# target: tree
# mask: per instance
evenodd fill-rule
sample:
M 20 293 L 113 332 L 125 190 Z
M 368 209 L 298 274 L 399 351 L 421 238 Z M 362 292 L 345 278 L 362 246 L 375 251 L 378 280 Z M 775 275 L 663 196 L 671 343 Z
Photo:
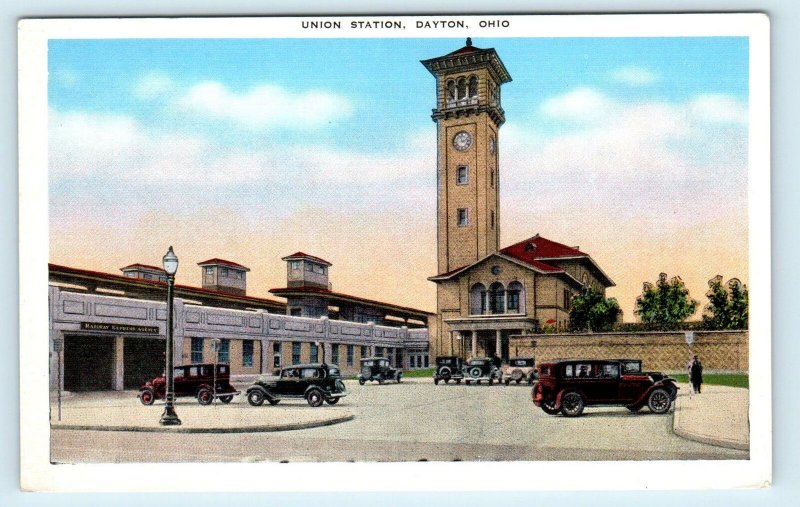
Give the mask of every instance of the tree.
M 703 319 L 704 326 L 709 329 L 747 329 L 749 316 L 749 295 L 746 285 L 736 278 L 732 278 L 725 285 L 720 274 L 708 281 L 709 289 L 706 295 L 709 301 L 705 308 Z
M 610 329 L 616 321 L 621 311 L 617 300 L 613 298 L 606 298 L 602 293 L 591 288 L 586 288 L 582 294 L 577 295 L 572 298 L 570 312 L 570 325 L 573 330 L 587 330 L 602 331 Z
M 656 286 L 648 282 L 644 282 L 642 294 L 636 298 L 634 313 L 639 316 L 643 323 L 649 324 L 658 329 L 674 329 L 688 317 L 694 314 L 699 302 L 690 298 L 688 290 L 679 276 L 667 280 L 667 274 L 660 273 Z

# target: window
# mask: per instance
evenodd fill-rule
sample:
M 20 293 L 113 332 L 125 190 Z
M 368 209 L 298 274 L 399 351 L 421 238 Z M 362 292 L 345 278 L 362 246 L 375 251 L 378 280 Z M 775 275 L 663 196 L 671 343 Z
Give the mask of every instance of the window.
M 477 103 L 478 95 L 478 78 L 475 76 L 470 76 L 468 84 L 468 94 L 470 98 L 470 103 L 475 104 Z
M 470 314 L 475 315 L 482 315 L 486 313 L 486 296 L 487 294 L 485 286 L 480 283 L 476 283 L 472 288 L 470 292 Z
M 221 268 L 221 276 L 224 277 L 228 277 L 228 269 L 226 268 Z
M 244 340 L 242 343 L 242 366 L 248 368 L 254 367 L 253 366 L 254 344 L 253 340 Z
M 305 262 L 305 270 L 311 272 L 313 272 L 313 265 L 309 262 Z
M 347 345 L 347 358 L 346 362 L 347 366 L 353 366 L 354 362 L 354 345 Z
M 300 268 L 300 261 L 292 261 L 291 260 L 290 265 L 291 270 L 299 270 Z
M 368 357 L 368 350 L 367 346 L 361 346 L 361 348 L 360 352 L 361 358 L 365 358 Z
M 332 344 L 331 347 L 331 363 L 334 364 L 339 364 L 339 344 Z
M 317 273 L 322 274 L 324 273 L 324 269 L 322 265 L 314 265 L 314 271 Z
M 383 347 L 375 347 L 375 356 L 378 357 L 383 357 Z
M 403 366 L 403 356 L 402 351 L 398 350 L 397 349 L 395 356 L 395 360 L 396 368 L 402 368 Z
M 281 364 L 281 354 L 282 350 L 281 343 L 273 343 L 273 368 L 280 368 Z
M 459 208 L 457 211 L 457 223 L 459 227 L 464 227 L 469 225 L 468 209 L 464 208 Z
M 569 310 L 571 306 L 571 294 L 569 290 L 568 289 L 564 289 L 563 294 L 563 307 L 565 310 Z
M 193 364 L 202 363 L 203 361 L 203 338 L 191 338 L 191 361 Z
M 232 270 L 233 277 L 240 280 L 244 278 L 243 277 L 244 272 L 240 271 L 234 271 Z
M 428 355 L 424 355 L 424 367 L 427 368 L 429 367 L 429 357 Z
M 309 378 L 313 379 L 320 378 L 320 371 L 316 368 L 306 368 L 301 371 L 302 378 Z
M 468 182 L 468 165 L 461 165 L 457 167 L 456 176 L 456 183 L 459 185 L 466 185 Z
M 505 313 L 505 290 L 503 286 L 500 282 L 494 282 L 489 289 L 489 306 L 492 314 L 500 314 Z
M 494 210 L 491 210 L 490 213 L 490 218 L 491 228 L 494 229 L 495 227 L 495 214 Z
M 495 186 L 495 170 L 493 169 L 491 169 L 490 174 L 490 184 L 493 189 Z
M 515 281 L 509 284 L 507 292 L 507 311 L 511 313 L 523 313 L 524 310 L 522 304 L 522 296 L 524 293 L 522 283 Z
M 457 88 L 457 98 L 460 106 L 465 102 L 467 95 L 467 83 L 466 79 L 462 77 L 458 79 L 456 86 Z
M 301 343 L 299 342 L 293 342 L 292 345 L 292 364 L 299 364 L 301 360 Z
M 310 346 L 310 361 L 311 363 L 315 363 L 319 362 L 319 348 L 315 343 L 311 343 Z
M 449 80 L 446 84 L 445 98 L 446 102 L 446 107 L 454 107 L 456 104 L 456 84 L 454 80 Z
M 213 273 L 213 267 L 211 266 L 206 266 L 205 269 L 205 274 L 210 275 L 214 274 Z
M 132 272 L 130 271 L 125 273 L 125 276 L 135 278 L 136 276 L 136 272 Z
M 228 363 L 229 361 L 230 340 L 226 339 L 222 339 L 219 343 L 218 355 L 217 360 L 220 363 Z
M 291 308 L 290 311 L 290 316 L 302 316 L 302 309 L 300 308 Z

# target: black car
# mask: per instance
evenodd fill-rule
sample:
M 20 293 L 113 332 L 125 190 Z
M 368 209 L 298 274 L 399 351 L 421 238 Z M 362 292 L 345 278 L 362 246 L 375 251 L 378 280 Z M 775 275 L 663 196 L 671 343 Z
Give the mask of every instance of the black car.
M 368 381 L 377 381 L 380 385 L 386 380 L 393 380 L 399 383 L 401 382 L 402 372 L 399 370 L 391 367 L 389 359 L 380 357 L 361 358 L 361 371 L 358 376 L 359 384 L 363 385 Z
M 276 405 L 283 399 L 305 399 L 311 407 L 319 407 L 325 402 L 331 405 L 336 404 L 342 396 L 346 396 L 347 392 L 342 380 L 339 368 L 335 365 L 319 364 L 300 364 L 286 367 L 280 370 L 279 376 L 261 376 L 247 390 L 247 400 L 253 406 L 261 406 L 266 399 L 271 405 Z
M 434 383 L 438 384 L 441 379 L 446 383 L 449 383 L 452 379 L 459 385 L 464 377 L 463 372 L 463 358 L 456 356 L 441 356 L 436 358 L 436 368 L 434 372 Z
M 463 368 L 465 383 L 469 385 L 473 380 L 477 385 L 482 381 L 487 381 L 490 385 L 494 383 L 495 379 L 499 381 L 499 370 L 495 365 L 495 363 L 492 358 L 475 358 L 468 361 Z

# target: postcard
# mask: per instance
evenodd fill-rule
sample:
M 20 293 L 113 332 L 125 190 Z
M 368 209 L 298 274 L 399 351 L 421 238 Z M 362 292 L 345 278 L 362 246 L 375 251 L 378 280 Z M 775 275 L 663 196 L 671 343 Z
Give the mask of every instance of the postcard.
M 516 15 L 126 19 L 29 19 L 19 23 L 21 488 L 33 491 L 208 491 L 700 489 L 767 486 L 771 483 L 770 312 L 769 20 L 760 14 L 520 16 Z

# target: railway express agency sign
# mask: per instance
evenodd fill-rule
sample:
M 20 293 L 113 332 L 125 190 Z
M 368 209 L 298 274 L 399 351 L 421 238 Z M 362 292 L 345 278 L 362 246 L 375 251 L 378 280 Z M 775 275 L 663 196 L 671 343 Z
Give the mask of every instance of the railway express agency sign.
M 152 326 L 130 325 L 126 324 L 104 323 L 80 322 L 80 330 L 93 331 L 101 331 L 112 332 L 129 333 L 152 334 L 159 334 L 159 326 Z

